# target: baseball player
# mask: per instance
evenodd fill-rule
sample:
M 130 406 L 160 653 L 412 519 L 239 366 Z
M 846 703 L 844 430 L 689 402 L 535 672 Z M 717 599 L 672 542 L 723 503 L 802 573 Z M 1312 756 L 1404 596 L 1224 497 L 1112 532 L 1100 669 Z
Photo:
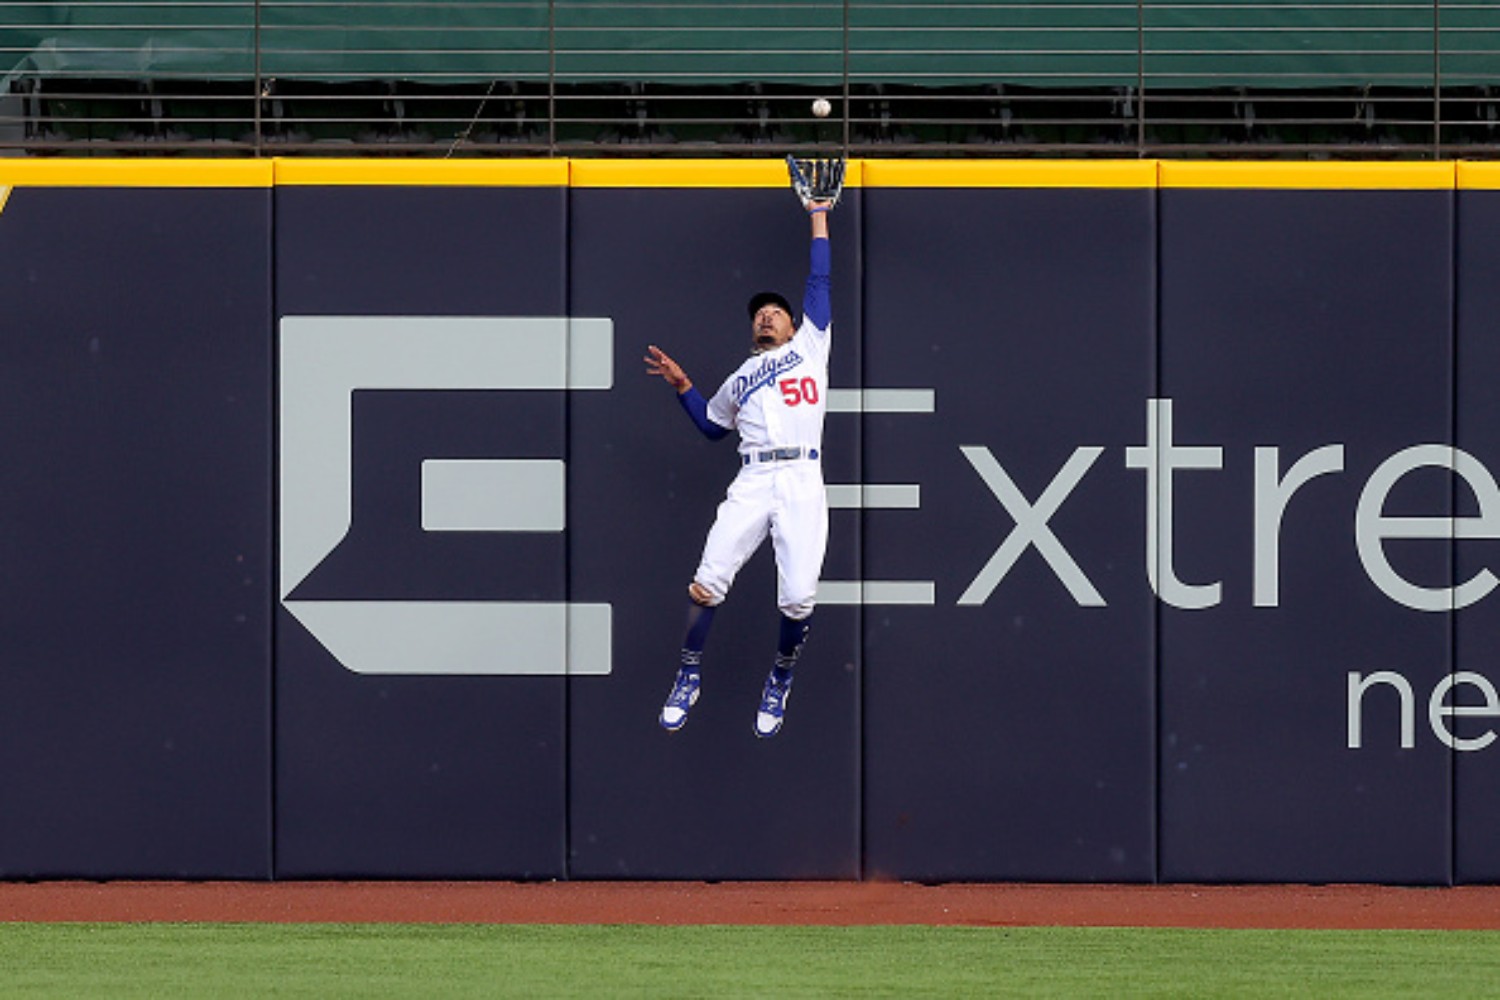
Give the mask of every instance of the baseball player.
M 781 728 L 793 678 L 793 670 L 808 632 L 828 534 L 827 500 L 820 464 L 831 334 L 828 214 L 837 200 L 837 186 L 831 198 L 812 197 L 799 190 L 811 220 L 811 261 L 800 326 L 795 325 L 790 303 L 776 292 L 759 292 L 748 301 L 753 354 L 706 400 L 675 361 L 653 344 L 645 360 L 649 374 L 660 376 L 676 390 L 679 402 L 702 433 L 714 441 L 738 431 L 740 470 L 719 507 L 688 592 L 690 604 L 680 666 L 658 721 L 668 731 L 680 730 L 699 695 L 701 657 L 715 611 L 728 594 L 738 571 L 769 535 L 777 562 L 780 627 L 775 663 L 764 685 L 754 727 L 757 737 L 773 737 Z

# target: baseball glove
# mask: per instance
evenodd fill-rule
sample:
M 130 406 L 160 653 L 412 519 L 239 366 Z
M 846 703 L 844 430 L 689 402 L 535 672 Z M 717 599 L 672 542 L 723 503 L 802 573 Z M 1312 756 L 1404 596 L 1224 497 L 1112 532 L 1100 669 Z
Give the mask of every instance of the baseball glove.
M 817 203 L 825 203 L 830 208 L 836 205 L 842 192 L 846 164 L 844 160 L 826 159 L 799 160 L 794 155 L 788 155 L 787 164 L 793 191 L 799 198 L 806 209 Z

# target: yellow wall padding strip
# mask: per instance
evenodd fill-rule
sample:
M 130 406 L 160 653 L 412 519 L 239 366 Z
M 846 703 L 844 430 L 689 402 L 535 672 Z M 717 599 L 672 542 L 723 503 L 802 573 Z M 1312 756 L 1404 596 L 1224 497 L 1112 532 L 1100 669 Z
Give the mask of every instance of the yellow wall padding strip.
M 1456 182 L 1455 164 L 1450 161 L 1428 162 L 1292 162 L 1288 161 L 1254 162 L 1237 161 L 1189 162 L 1163 160 L 1159 162 L 1160 186 L 1166 188 L 1296 189 L 1375 190 L 1452 190 Z
M 0 185 L 19 186 L 92 187 L 269 188 L 273 181 L 273 167 L 271 160 L 219 159 L 166 159 L 42 158 L 36 159 L 0 158 Z
M 531 186 L 597 188 L 784 188 L 788 182 L 784 161 L 776 156 L 757 159 L 622 159 L 510 158 L 445 160 L 388 158 L 244 159 L 0 158 L 0 186 L 102 187 L 265 188 L 281 185 L 471 186 Z M 891 160 L 850 160 L 845 186 L 879 188 L 1089 188 L 1413 190 L 1500 189 L 1500 162 L 1358 162 L 1111 160 Z
M 565 159 L 525 158 L 441 160 L 429 159 L 311 159 L 290 158 L 275 160 L 275 184 L 281 185 L 478 186 L 567 186 L 569 182 L 569 161 Z
M 889 160 L 864 162 L 864 185 L 869 187 L 968 188 L 983 187 L 1020 188 L 1151 188 L 1157 185 L 1156 160 Z
M 1457 186 L 1461 189 L 1480 190 L 1500 190 L 1500 162 L 1459 162 Z
M 750 160 L 571 160 L 571 182 L 574 187 L 680 188 L 762 188 L 785 187 L 789 184 L 788 171 L 784 159 L 767 158 Z M 859 182 L 858 161 L 851 161 L 846 172 L 846 186 L 857 186 Z

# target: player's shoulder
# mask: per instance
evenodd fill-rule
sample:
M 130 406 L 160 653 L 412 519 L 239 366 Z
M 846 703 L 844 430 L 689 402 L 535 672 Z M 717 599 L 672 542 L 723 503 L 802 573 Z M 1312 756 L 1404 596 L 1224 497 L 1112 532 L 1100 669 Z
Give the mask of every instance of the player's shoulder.
M 789 343 L 794 344 L 800 342 L 804 344 L 817 343 L 826 346 L 831 339 L 832 321 L 822 328 L 816 326 L 811 320 L 804 318 L 796 333 Z

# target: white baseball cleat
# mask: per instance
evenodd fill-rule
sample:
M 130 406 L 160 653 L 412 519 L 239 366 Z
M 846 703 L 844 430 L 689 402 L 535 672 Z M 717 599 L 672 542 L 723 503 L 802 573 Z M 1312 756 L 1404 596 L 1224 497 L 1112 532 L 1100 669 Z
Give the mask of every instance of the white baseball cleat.
M 778 681 L 774 672 L 766 680 L 755 722 L 755 730 L 757 737 L 766 738 L 776 735 L 781 728 L 792 684 L 792 677 L 789 673 L 783 681 Z
M 684 725 L 689 710 L 698 699 L 700 693 L 701 677 L 697 672 L 690 672 L 685 668 L 680 668 L 677 673 L 673 687 L 661 711 L 659 719 L 660 725 L 668 731 L 676 731 Z

